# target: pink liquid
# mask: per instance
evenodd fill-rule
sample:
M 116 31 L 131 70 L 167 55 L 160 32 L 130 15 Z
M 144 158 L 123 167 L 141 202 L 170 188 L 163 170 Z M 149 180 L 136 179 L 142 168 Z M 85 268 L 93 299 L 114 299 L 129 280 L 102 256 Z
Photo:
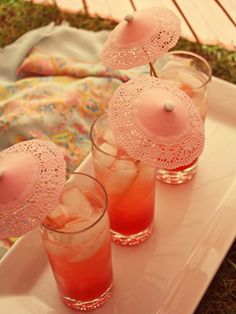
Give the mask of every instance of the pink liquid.
M 148 182 L 144 187 L 142 184 L 136 184 L 134 183 L 123 197 L 120 197 L 120 195 L 112 194 L 110 196 L 110 200 L 111 206 L 108 206 L 108 210 L 109 212 L 111 229 L 120 233 L 128 235 L 131 234 L 135 234 L 144 230 L 150 226 L 153 220 L 154 214 L 154 198 L 155 190 L 152 182 Z
M 87 259 L 80 262 L 70 262 L 70 257 L 69 255 L 61 257 L 48 253 L 49 260 L 59 289 L 62 295 L 74 299 L 85 301 L 92 300 L 103 294 L 110 287 L 112 280 L 111 253 L 110 239 L 109 236 L 102 246 L 96 254 Z
M 94 153 L 94 167 L 96 176 L 99 181 L 102 182 L 108 194 L 108 211 L 111 229 L 116 232 L 127 235 L 135 234 L 143 231 L 151 225 L 154 217 L 155 184 L 155 170 L 145 166 L 141 162 L 131 163 L 136 165 L 136 172 L 131 179 L 127 177 L 126 170 L 113 170 L 115 163 L 119 161 L 118 157 L 120 152 L 118 152 L 117 160 L 115 157 L 113 164 L 109 167 L 103 166 L 96 158 Z M 117 176 L 119 176 L 116 180 L 112 179 Z M 125 178 L 122 178 L 122 174 L 124 174 Z M 125 183 L 125 188 L 123 187 L 123 183 Z
M 172 170 L 167 170 L 171 172 L 172 171 L 176 172 L 179 171 L 183 171 L 191 167 L 196 163 L 198 159 L 195 159 L 193 162 L 187 165 L 176 168 Z
M 45 226 L 54 230 L 43 228 L 42 236 L 57 285 L 63 300 L 67 304 L 66 298 L 82 301 L 90 301 L 100 297 L 111 287 L 112 281 L 112 271 L 111 250 L 110 231 L 107 214 L 102 214 L 103 211 L 101 201 L 96 197 L 89 193 L 84 193 L 91 209 L 91 213 L 81 211 L 72 215 L 66 214 L 62 211 L 60 216 L 60 206 L 57 210 L 59 214 L 55 214 L 47 217 L 45 221 Z M 65 191 L 73 191 L 75 190 L 69 188 Z M 64 202 L 60 204 L 66 205 Z

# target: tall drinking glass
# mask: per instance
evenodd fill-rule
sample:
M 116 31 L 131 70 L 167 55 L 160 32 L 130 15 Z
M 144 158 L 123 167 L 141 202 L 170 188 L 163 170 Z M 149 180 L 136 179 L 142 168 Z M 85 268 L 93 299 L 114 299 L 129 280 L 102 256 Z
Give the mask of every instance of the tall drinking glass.
M 102 185 L 95 179 L 88 175 L 80 173 L 73 173 L 67 182 L 63 191 L 58 208 L 47 217 L 41 227 L 41 234 L 56 282 L 63 302 L 70 307 L 79 310 L 91 310 L 103 304 L 110 296 L 112 285 L 112 272 L 111 251 L 110 230 L 107 212 L 107 195 Z
M 155 189 L 155 179 L 156 173 L 155 169 L 148 167 L 141 162 L 133 160 L 127 154 L 116 142 L 107 121 L 107 116 L 103 115 L 102 117 L 98 118 L 92 126 L 90 135 L 92 144 L 92 151 L 93 163 L 96 177 L 104 186 L 108 195 L 108 210 L 110 222 L 112 238 L 115 243 L 123 245 L 136 245 L 148 238 L 152 232 L 154 213 Z
M 194 53 L 186 51 L 172 51 L 167 53 L 157 60 L 154 65 L 159 77 L 159 78 L 167 80 L 178 86 L 181 89 L 190 97 L 198 109 L 201 116 L 204 122 L 207 112 L 207 91 L 212 74 L 211 68 L 208 62 L 202 57 Z M 195 160 L 189 165 L 172 170 L 158 169 L 157 172 L 157 178 L 162 181 L 167 183 L 174 184 L 184 183 L 192 178 L 196 171 L 197 165 L 197 160 Z

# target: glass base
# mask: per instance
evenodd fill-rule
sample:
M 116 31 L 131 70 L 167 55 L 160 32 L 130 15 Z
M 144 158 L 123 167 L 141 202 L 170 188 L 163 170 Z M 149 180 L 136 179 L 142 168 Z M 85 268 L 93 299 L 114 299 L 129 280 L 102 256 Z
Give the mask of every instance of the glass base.
M 148 238 L 149 238 L 153 230 L 153 225 L 150 225 L 150 226 L 141 232 L 135 234 L 129 235 L 125 235 L 120 233 L 113 230 L 111 230 L 112 241 L 117 244 L 119 245 L 126 246 L 132 246 L 137 245 L 143 242 Z
M 110 297 L 111 296 L 112 284 L 111 284 L 109 288 L 99 297 L 95 299 L 88 301 L 82 301 L 70 298 L 65 296 L 61 296 L 64 303 L 71 308 L 80 311 L 86 311 L 95 309 L 103 305 Z
M 180 171 L 168 170 L 158 169 L 157 172 L 157 179 L 161 181 L 162 182 L 170 184 L 181 184 L 191 180 L 196 172 L 197 166 L 197 162 L 194 163 L 194 164 L 189 167 L 185 169 Z

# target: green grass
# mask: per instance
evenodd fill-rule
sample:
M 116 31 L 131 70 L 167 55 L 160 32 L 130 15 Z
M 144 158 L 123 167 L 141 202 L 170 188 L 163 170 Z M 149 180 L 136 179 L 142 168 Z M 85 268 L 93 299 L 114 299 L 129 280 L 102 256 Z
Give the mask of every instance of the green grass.
M 229 51 L 220 47 L 216 45 L 212 46 L 208 45 L 201 45 L 194 43 L 188 41 L 182 38 L 181 38 L 178 43 L 174 49 L 177 50 L 188 50 L 196 53 L 202 56 L 207 59 L 211 66 L 213 71 L 213 75 L 214 75 L 230 82 L 236 84 L 236 51 Z
M 71 26 L 91 30 L 98 31 L 102 29 L 111 30 L 116 24 L 114 21 L 104 20 L 98 17 L 94 18 L 90 18 L 83 13 L 73 14 L 75 15 L 60 12 L 56 6 L 52 7 L 48 7 L 40 5 L 36 5 L 18 0 L 0 0 L 0 47 L 3 47 L 13 42 L 23 34 L 30 30 L 46 25 L 53 21 L 59 25 L 64 19 L 69 22 Z M 236 241 L 229 252 L 197 309 L 195 314 L 236 314 Z M 187 50 L 198 53 L 208 60 L 212 67 L 214 75 L 233 83 L 236 83 L 236 52 L 226 50 L 218 46 L 201 45 L 190 42 L 184 39 L 180 39 L 175 49 L 182 50 Z
M 71 26 L 76 27 L 97 31 L 104 29 L 112 29 L 116 25 L 115 22 L 107 21 L 100 18 L 88 18 L 84 13 L 72 14 L 64 13 L 60 12 L 56 6 L 52 6 L 36 5 L 29 2 L 25 2 L 18 0 L 0 0 L 0 47 L 3 47 L 13 42 L 23 34 L 26 32 L 42 26 L 48 25 L 49 23 L 53 21 L 57 24 L 59 24 L 64 20 L 68 21 Z

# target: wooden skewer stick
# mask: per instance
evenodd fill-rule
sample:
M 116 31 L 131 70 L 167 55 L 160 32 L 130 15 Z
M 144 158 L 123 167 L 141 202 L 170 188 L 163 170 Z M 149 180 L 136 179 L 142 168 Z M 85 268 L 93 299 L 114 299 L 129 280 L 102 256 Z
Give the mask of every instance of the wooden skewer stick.
M 154 67 L 152 63 L 153 62 L 149 62 L 149 65 L 151 69 L 151 73 L 152 71 L 153 76 L 158 77 L 158 76 Z

